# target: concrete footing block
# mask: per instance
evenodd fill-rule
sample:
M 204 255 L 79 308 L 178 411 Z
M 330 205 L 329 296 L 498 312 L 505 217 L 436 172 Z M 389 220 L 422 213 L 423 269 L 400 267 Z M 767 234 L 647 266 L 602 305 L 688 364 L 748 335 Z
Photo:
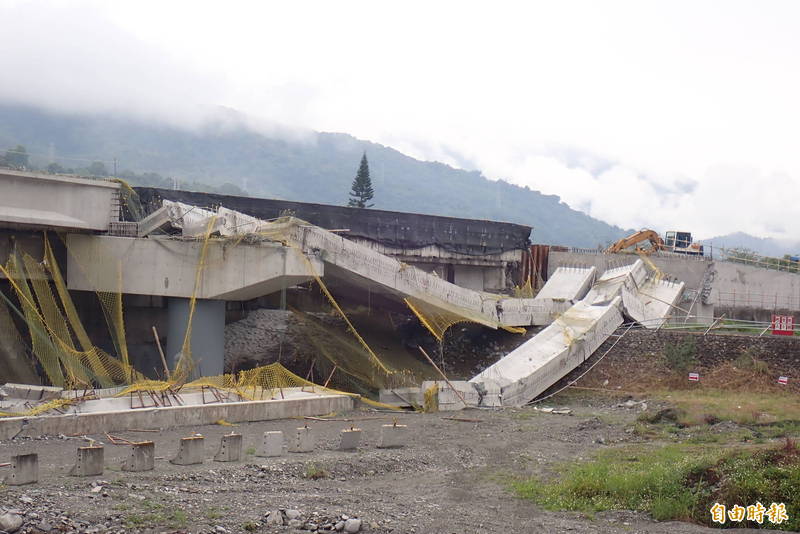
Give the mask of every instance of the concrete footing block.
M 77 452 L 77 459 L 75 464 L 70 471 L 70 475 L 83 477 L 88 476 L 101 476 L 104 472 L 104 447 L 100 446 L 88 446 L 86 447 L 78 447 Z
M 306 427 L 297 428 L 295 434 L 291 437 L 288 448 L 289 452 L 299 453 L 312 452 L 315 446 L 316 437 L 310 427 L 304 426 Z
M 17 455 L 11 457 L 11 472 L 6 482 L 8 485 L 15 486 L 31 484 L 38 482 L 38 454 L 33 453 L 29 454 Z
M 388 425 L 382 425 L 378 448 L 397 448 L 405 446 L 407 439 L 407 425 L 390 424 Z
M 214 461 L 221 462 L 236 462 L 240 461 L 242 455 L 243 441 L 241 434 L 232 433 L 221 437 L 220 446 L 218 451 L 214 457 Z
M 348 451 L 356 450 L 361 442 L 362 430 L 358 428 L 351 427 L 351 428 L 342 430 L 340 434 L 341 438 L 340 439 L 339 450 Z
M 190 436 L 192 437 L 181 438 L 177 455 L 170 462 L 176 465 L 194 465 L 203 463 L 204 459 L 204 436 Z
M 130 453 L 122 467 L 123 471 L 137 472 L 146 471 L 150 471 L 154 469 L 155 451 L 155 444 L 150 440 L 145 442 L 135 443 L 131 445 Z
M 264 433 L 260 450 L 258 451 L 257 456 L 262 457 L 275 457 L 283 455 L 283 445 L 284 437 L 282 431 L 268 431 Z

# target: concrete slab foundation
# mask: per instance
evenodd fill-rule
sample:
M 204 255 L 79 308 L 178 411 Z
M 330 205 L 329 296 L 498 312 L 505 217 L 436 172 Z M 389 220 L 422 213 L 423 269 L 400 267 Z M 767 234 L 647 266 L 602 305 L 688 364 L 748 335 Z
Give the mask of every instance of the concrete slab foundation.
M 352 427 L 349 429 L 345 429 L 341 431 L 340 438 L 339 450 L 344 451 L 349 451 L 356 450 L 360 444 L 362 435 L 362 429 Z
M 201 464 L 204 460 L 204 436 L 190 436 L 192 437 L 181 438 L 177 455 L 170 462 L 176 465 L 192 465 Z
M 131 428 L 166 428 L 212 424 L 221 419 L 234 423 L 241 422 L 274 420 L 305 416 L 316 416 L 336 412 L 345 412 L 353 409 L 354 401 L 350 396 L 340 395 L 301 393 L 298 387 L 297 391 L 285 389 L 286 399 L 233 402 L 118 411 L 101 411 L 90 413 L 29 417 L 12 417 L 0 418 L 0 440 L 7 440 L 16 437 L 38 437 L 44 435 L 73 434 L 84 434 L 88 435 L 125 430 Z
M 90 476 L 99 476 L 103 474 L 104 470 L 104 447 L 100 446 L 90 446 L 86 447 L 78 447 L 77 452 L 77 459 L 75 464 L 70 471 L 70 475 L 83 477 Z
M 314 449 L 316 441 L 316 437 L 313 432 L 312 429 L 306 426 L 297 429 L 295 435 L 290 439 L 288 450 L 289 452 L 300 453 L 312 452 Z
M 15 486 L 31 484 L 38 482 L 38 454 L 33 453 L 27 454 L 12 456 L 11 461 L 11 472 L 6 482 L 9 486 Z
M 379 402 L 385 404 L 389 404 L 400 407 L 408 407 L 423 406 L 424 400 L 421 396 L 419 387 L 399 387 L 401 388 L 383 389 L 379 390 Z
M 243 441 L 241 434 L 232 433 L 232 434 L 223 435 L 221 438 L 219 450 L 214 457 L 214 461 L 221 462 L 236 462 L 240 461 L 242 455 Z
M 155 444 L 151 441 L 136 443 L 131 445 L 130 454 L 122 466 L 122 471 L 137 472 L 150 471 L 154 469 L 155 453 Z
M 380 442 L 379 443 L 378 448 L 399 448 L 406 445 L 408 428 L 407 425 L 402 425 L 392 424 L 390 425 L 383 425 L 381 428 Z
M 5 383 L 0 389 L 0 397 L 7 397 L 11 399 L 22 399 L 28 401 L 45 401 L 60 398 L 64 389 L 59 387 L 32 385 L 9 383 Z

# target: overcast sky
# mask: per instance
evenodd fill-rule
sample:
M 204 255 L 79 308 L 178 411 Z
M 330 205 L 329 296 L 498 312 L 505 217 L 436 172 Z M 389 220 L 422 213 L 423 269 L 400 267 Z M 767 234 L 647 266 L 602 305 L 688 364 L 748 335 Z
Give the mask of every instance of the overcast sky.
M 204 111 L 222 105 L 247 113 L 261 129 L 277 123 L 294 128 L 344 132 L 394 147 L 412 156 L 483 171 L 485 175 L 560 196 L 570 206 L 622 227 L 691 230 L 700 238 L 741 230 L 755 235 L 797 240 L 800 217 L 800 67 L 800 3 L 769 1 L 574 1 L 526 2 L 408 1 L 322 2 L 84 1 L 60 2 L 0 0 L 0 100 L 28 103 L 63 110 L 131 113 L 193 127 L 204 120 Z

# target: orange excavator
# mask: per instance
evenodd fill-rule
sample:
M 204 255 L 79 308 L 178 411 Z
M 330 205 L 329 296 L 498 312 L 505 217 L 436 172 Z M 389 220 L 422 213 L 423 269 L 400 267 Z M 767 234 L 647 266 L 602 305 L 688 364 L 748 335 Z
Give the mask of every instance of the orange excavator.
M 654 251 L 665 250 L 665 245 L 663 240 L 655 231 L 648 229 L 643 229 L 619 240 L 606 249 L 605 253 L 616 253 L 621 252 L 629 248 L 635 246 L 636 253 L 643 253 L 648 254 Z M 648 241 L 650 244 L 650 248 L 643 248 L 640 244 Z
M 616 242 L 606 249 L 605 253 L 615 253 L 624 251 L 631 247 L 635 247 L 634 252 L 642 254 L 649 254 L 655 251 L 668 251 L 676 253 L 692 255 L 704 255 L 703 246 L 698 243 L 693 243 L 691 233 L 687 232 L 669 231 L 665 234 L 666 238 L 665 240 L 660 237 L 657 232 L 649 229 L 643 229 Z M 645 242 L 649 242 L 650 246 L 646 249 L 640 245 Z

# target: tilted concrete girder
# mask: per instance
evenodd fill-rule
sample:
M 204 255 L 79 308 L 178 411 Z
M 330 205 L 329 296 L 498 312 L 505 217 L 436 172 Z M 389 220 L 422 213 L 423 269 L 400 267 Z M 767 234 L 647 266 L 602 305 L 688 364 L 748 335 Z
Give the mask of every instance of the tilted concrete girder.
M 66 239 L 68 252 L 67 281 L 68 289 L 173 297 L 191 297 L 195 291 L 195 280 L 204 242 L 165 238 L 132 238 L 71 234 Z M 232 244 L 221 240 L 210 240 L 196 294 L 196 298 L 235 301 L 256 298 L 312 279 L 314 271 L 321 276 L 324 272 L 323 264 L 314 256 L 306 258 L 300 250 L 270 242 Z
M 7 170 L 0 170 L 0 226 L 10 227 L 78 230 L 95 231 L 108 231 L 111 221 L 119 221 L 119 184 L 111 181 L 90 179 Z

